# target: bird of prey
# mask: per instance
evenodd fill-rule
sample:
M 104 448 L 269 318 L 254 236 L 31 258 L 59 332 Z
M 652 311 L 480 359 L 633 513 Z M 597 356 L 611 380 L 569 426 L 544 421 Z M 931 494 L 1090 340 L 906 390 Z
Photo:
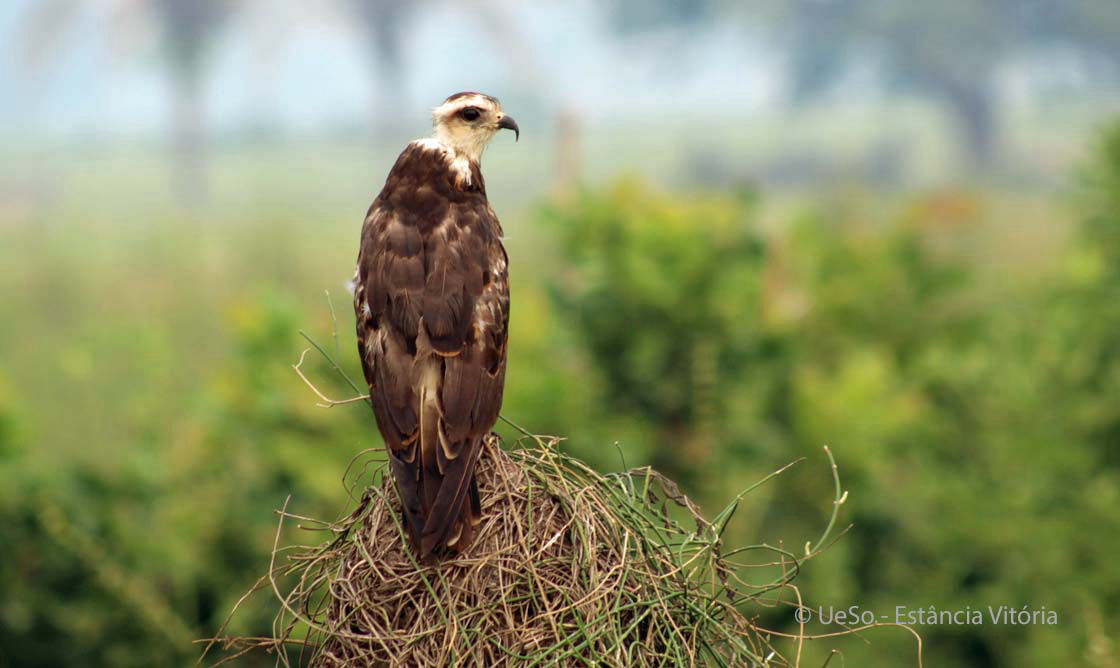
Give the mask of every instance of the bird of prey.
M 504 386 L 509 308 L 507 262 L 499 220 L 488 202 L 479 161 L 486 145 L 500 129 L 511 129 L 519 139 L 519 127 L 494 97 L 472 92 L 455 93 L 433 110 L 434 135 L 409 143 L 396 161 L 363 223 L 354 287 L 358 348 L 376 421 L 389 455 L 390 469 L 398 489 L 411 542 L 422 557 L 463 551 L 471 543 L 482 514 L 474 470 L 483 446 L 499 414 Z

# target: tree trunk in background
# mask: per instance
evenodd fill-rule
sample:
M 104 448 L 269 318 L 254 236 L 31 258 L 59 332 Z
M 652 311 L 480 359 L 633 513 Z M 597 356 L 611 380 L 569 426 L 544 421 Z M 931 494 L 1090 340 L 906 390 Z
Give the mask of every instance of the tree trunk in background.
M 553 192 L 567 192 L 579 186 L 582 181 L 582 127 L 579 116 L 574 110 L 562 109 L 557 113 L 555 121 Z
M 196 209 L 205 204 L 208 198 L 206 159 L 206 139 L 201 77 L 196 69 L 190 67 L 175 72 L 172 81 L 172 151 L 174 188 L 183 206 L 188 209 Z
M 940 87 L 942 92 L 941 96 L 949 111 L 955 124 L 962 153 L 968 163 L 964 167 L 965 176 L 970 178 L 981 177 L 993 167 L 997 158 L 999 133 L 993 88 L 981 77 L 966 81 L 944 82 Z
M 385 140 L 396 139 L 412 124 L 404 112 L 409 108 L 406 100 L 407 92 L 404 82 L 401 36 L 404 21 L 415 6 L 393 0 L 353 0 L 369 52 L 371 69 L 376 79 L 376 85 L 371 87 L 370 133 L 375 143 Z
M 207 183 L 205 110 L 203 84 L 208 55 L 221 28 L 239 3 L 232 0 L 160 0 L 156 3 L 163 29 L 169 67 L 168 75 L 172 86 L 172 133 L 175 187 L 186 209 L 195 209 L 206 203 L 209 193 Z

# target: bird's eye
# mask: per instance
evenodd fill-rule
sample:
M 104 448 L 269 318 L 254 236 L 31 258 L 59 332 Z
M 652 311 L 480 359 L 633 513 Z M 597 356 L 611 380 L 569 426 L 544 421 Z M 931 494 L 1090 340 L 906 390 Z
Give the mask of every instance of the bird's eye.
M 478 119 L 480 115 L 480 111 L 474 107 L 468 107 L 459 112 L 462 118 L 468 121 L 474 121 Z

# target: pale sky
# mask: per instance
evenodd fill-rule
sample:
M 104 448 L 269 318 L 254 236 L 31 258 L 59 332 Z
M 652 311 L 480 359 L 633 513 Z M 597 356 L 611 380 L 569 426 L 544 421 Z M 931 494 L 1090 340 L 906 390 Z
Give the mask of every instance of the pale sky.
M 401 118 L 419 117 L 446 95 L 464 89 L 482 90 L 500 97 L 539 100 L 539 107 L 572 106 L 589 121 L 626 119 L 648 113 L 717 116 L 757 108 L 778 97 L 776 64 L 765 57 L 763 46 L 749 41 L 740 26 L 706 29 L 702 34 L 661 32 L 623 40 L 611 33 L 591 2 L 498 3 L 519 33 L 515 39 L 531 48 L 517 54 L 501 48 L 481 20 L 454 3 L 429 3 L 408 23 L 404 41 L 406 99 L 386 99 L 366 58 L 366 46 L 345 15 L 293 0 L 260 0 L 227 28 L 214 55 L 206 90 L 210 126 L 218 130 L 242 127 L 259 119 L 290 130 L 315 132 L 338 124 L 366 124 L 372 109 L 388 105 L 399 108 Z M 30 77 L 16 62 L 13 45 L 22 19 L 35 0 L 8 0 L 0 4 L 0 42 L 6 50 L 0 62 L 0 121 L 7 132 L 59 134 L 148 134 L 166 126 L 168 96 L 154 25 L 138 23 L 130 31 L 107 25 L 107 1 L 87 0 L 81 15 L 59 41 L 55 56 L 42 71 Z

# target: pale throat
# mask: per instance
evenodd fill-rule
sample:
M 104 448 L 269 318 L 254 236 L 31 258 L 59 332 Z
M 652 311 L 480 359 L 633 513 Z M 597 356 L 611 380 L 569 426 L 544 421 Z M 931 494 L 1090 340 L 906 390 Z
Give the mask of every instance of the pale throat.
M 483 152 L 494 133 L 471 128 L 457 127 L 450 127 L 445 124 L 440 124 L 435 127 L 434 138 L 446 147 L 450 148 L 457 158 L 465 158 L 474 163 L 479 163 Z

